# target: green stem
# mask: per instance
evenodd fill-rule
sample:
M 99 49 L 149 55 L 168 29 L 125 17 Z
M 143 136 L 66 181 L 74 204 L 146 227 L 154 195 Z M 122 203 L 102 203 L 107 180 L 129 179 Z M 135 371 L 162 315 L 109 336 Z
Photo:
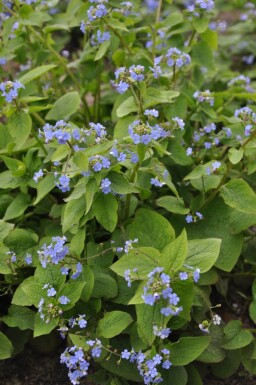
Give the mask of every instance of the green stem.
M 129 218 L 130 209 L 131 195 L 132 194 L 128 194 L 126 195 L 125 208 L 125 218 Z M 130 179 L 130 183 L 133 183 L 135 180 L 136 175 L 139 167 L 139 163 L 137 163 L 134 168 Z
M 157 6 L 156 16 L 155 23 L 158 23 L 160 18 L 161 11 L 162 5 L 162 0 L 159 0 L 158 7 Z
M 131 56 L 132 54 L 133 56 L 133 53 L 131 49 L 122 36 L 116 29 L 111 26 L 112 25 L 107 24 L 108 28 L 116 35 L 123 45 L 127 50 Z
M 133 94 L 135 100 L 137 104 L 139 110 L 139 114 L 141 118 L 143 115 L 143 108 L 141 98 L 139 97 L 138 96 L 132 85 L 131 86 L 131 90 Z
M 43 151 L 46 156 L 48 153 L 44 145 L 39 138 L 35 129 L 34 128 L 33 126 L 32 128 L 32 132 L 34 137 L 39 145 Z
M 209 196 L 200 207 L 200 209 L 201 209 L 207 205 L 213 200 L 220 190 L 221 188 L 224 184 L 227 178 L 228 174 L 232 167 L 232 165 L 233 164 L 229 163 L 227 169 L 226 173 L 225 173 L 216 189 L 212 192 Z

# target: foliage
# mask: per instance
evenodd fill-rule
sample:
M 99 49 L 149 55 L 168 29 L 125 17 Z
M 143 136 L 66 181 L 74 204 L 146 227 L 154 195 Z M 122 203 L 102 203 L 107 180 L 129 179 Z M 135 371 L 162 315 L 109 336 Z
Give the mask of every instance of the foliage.
M 169 0 L 137 0 L 121 2 L 113 0 L 3 0 L 0 9 L 1 42 L 0 51 L 0 106 L 1 110 L 0 131 L 0 289 L 3 303 L 1 307 L 0 360 L 15 355 L 28 340 L 57 331 L 67 344 L 60 361 L 68 367 L 71 384 L 79 384 L 79 379 L 87 375 L 92 383 L 109 385 L 134 383 L 201 384 L 200 372 L 205 373 L 205 366 L 218 376 L 225 378 L 235 372 L 241 362 L 249 372 L 256 374 L 256 354 L 253 324 L 256 320 L 255 239 L 256 209 L 255 181 L 256 161 L 256 102 L 254 58 L 256 47 L 251 35 L 255 36 L 256 5 L 237 0 L 231 4 L 210 0 L 173 1 Z M 228 13 L 233 16 L 226 22 L 225 18 Z

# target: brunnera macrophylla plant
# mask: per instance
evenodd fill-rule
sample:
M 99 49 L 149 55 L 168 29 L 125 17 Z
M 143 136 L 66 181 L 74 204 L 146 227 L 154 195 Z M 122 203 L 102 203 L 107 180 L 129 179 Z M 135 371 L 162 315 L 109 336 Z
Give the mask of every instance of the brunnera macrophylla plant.
M 0 6 L 1 41 L 0 52 L 0 104 L 1 108 L 0 139 L 0 195 L 0 287 L 3 304 L 1 309 L 0 358 L 5 359 L 18 353 L 30 338 L 56 334 L 67 343 L 59 360 L 67 367 L 71 383 L 77 385 L 85 375 L 95 384 L 161 383 L 177 385 L 202 384 L 200 372 L 205 373 L 205 366 L 219 377 L 229 377 L 241 364 L 252 373 L 256 373 L 255 343 L 253 325 L 256 321 L 255 246 L 256 200 L 254 191 L 256 166 L 255 155 L 256 109 L 255 104 L 254 59 L 256 47 L 246 34 L 255 34 L 255 4 L 238 1 L 224 5 L 221 1 L 182 0 L 122 1 L 100 0 L 43 1 L 3 0 Z M 225 21 L 223 15 L 237 9 L 238 19 Z M 240 309 L 239 295 L 247 300 L 244 308 Z

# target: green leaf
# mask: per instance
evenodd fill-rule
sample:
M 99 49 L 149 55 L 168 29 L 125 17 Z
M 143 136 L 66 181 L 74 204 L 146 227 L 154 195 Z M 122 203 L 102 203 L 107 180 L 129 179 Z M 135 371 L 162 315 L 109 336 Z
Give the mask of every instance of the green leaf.
M 137 112 L 138 108 L 138 107 L 135 102 L 133 96 L 130 96 L 124 100 L 119 106 L 116 111 L 116 114 L 118 118 L 121 118 L 126 116 L 132 112 Z
M 29 71 L 25 74 L 21 76 L 18 80 L 24 85 L 39 77 L 45 73 L 47 73 L 52 69 L 57 67 L 57 65 L 51 64 L 47 65 L 43 65 Z
M 81 171 L 86 172 L 88 171 L 89 167 L 89 160 L 85 153 L 81 151 L 79 151 L 75 153 L 73 158 L 73 162 L 79 167 Z
M 40 318 L 40 314 L 38 313 L 37 312 L 35 319 L 34 328 L 34 332 L 33 336 L 36 337 L 38 337 L 42 335 L 48 334 L 54 329 L 58 326 L 60 317 L 54 318 L 48 323 L 47 323 L 43 320 Z
M 219 326 L 211 325 L 209 329 L 210 333 L 211 339 L 210 343 L 207 348 L 198 358 L 199 361 L 206 363 L 215 363 L 222 362 L 225 357 L 225 352 L 223 348 L 222 350 L 221 343 L 222 345 L 223 332 L 221 328 Z
M 191 309 L 193 304 L 194 298 L 194 283 L 190 280 L 186 280 L 188 281 L 181 281 L 173 282 L 173 290 L 177 295 L 180 299 L 179 304 L 177 304 L 183 308 L 181 312 L 179 313 L 178 317 L 184 319 L 188 321 L 191 319 Z M 175 322 L 177 318 L 175 317 L 171 320 Z
M 62 296 L 67 296 L 70 301 L 68 304 L 64 305 L 59 305 L 62 307 L 66 310 L 73 307 L 76 302 L 80 299 L 82 291 L 85 285 L 85 282 L 69 282 L 65 284 L 58 293 L 56 297 L 57 299 L 61 297 Z
M 103 55 L 104 56 L 108 49 L 110 45 L 110 40 L 106 41 L 104 41 L 100 46 L 95 56 L 94 61 L 98 61 L 98 60 L 102 59 Z
M 119 358 L 113 355 L 111 355 L 107 360 L 105 359 L 99 363 L 101 366 L 108 371 L 128 380 L 137 382 L 141 382 L 141 377 L 138 371 L 138 370 L 134 364 L 129 362 L 128 360 L 121 360 L 121 362 L 119 362 Z
M 147 278 L 148 273 L 152 271 L 156 267 L 159 265 L 159 259 L 160 253 L 155 249 L 151 247 L 140 247 L 131 250 L 120 258 L 119 261 L 115 262 L 110 268 L 117 274 L 123 277 L 124 275 L 124 271 L 129 268 L 131 271 L 131 277 L 134 279 L 143 279 Z M 137 269 L 134 273 L 133 269 Z
M 5 245 L 9 247 L 10 249 L 18 254 L 20 254 L 23 252 L 27 251 L 27 249 L 36 245 L 38 241 L 38 235 L 32 231 L 18 228 L 16 228 L 11 231 L 10 231 L 8 235 L 5 239 Z
M 174 366 L 181 366 L 186 365 L 193 361 L 207 348 L 211 341 L 211 337 L 205 336 L 203 337 L 184 337 L 180 338 L 178 342 L 170 343 L 165 346 L 170 352 L 171 361 Z
M 5 222 L 1 219 L 0 222 L 0 242 L 2 242 L 9 233 L 14 227 L 14 224 L 9 223 Z
M 182 198 L 178 198 L 170 196 L 162 196 L 156 200 L 156 204 L 161 207 L 165 208 L 168 211 L 173 213 L 182 214 L 188 214 L 190 210 L 188 210 L 190 209 L 185 207 L 184 202 Z
M 240 255 L 243 243 L 243 238 L 242 234 L 233 235 L 231 232 L 230 225 L 231 214 L 233 210 L 223 202 L 222 198 L 215 198 L 207 207 L 203 212 L 204 218 L 202 221 L 198 221 L 191 226 L 189 224 L 187 227 L 188 239 L 197 239 L 214 237 L 222 240 L 221 244 L 219 257 L 215 263 L 215 266 L 225 271 L 231 271 L 235 265 Z M 182 229 L 184 226 L 184 219 L 181 224 Z
M 28 298 L 33 304 L 33 305 L 37 307 L 39 303 L 41 298 L 46 297 L 47 293 L 48 292 L 44 289 L 43 289 L 41 284 L 35 282 L 34 280 L 28 278 L 24 280 L 20 286 L 20 287 L 25 294 Z M 16 304 L 17 304 L 17 301 L 13 302 L 11 303 Z
M 24 163 L 16 159 L 10 158 L 6 156 L 1 156 L 2 159 L 8 168 L 11 172 L 13 176 L 17 177 L 22 176 L 24 175 L 26 171 L 26 167 Z M 12 187 L 14 186 L 9 186 Z
M 77 281 L 81 281 L 80 280 L 85 284 L 82 291 L 81 296 L 81 300 L 85 302 L 89 301 L 90 298 L 92 294 L 94 286 L 94 275 L 89 265 L 83 265 L 83 269 L 81 274 L 80 275 L 77 279 Z
M 36 269 L 34 275 L 36 284 L 37 282 L 42 288 L 45 284 L 49 284 L 53 286 L 57 291 L 61 289 L 65 283 L 66 279 L 65 275 L 62 274 L 59 267 L 54 265 L 49 265 L 45 268 L 43 268 L 40 264 Z M 46 291 L 43 292 L 46 293 Z
M 117 214 L 118 204 L 116 198 L 111 194 L 109 194 L 99 193 L 96 198 L 94 202 L 93 208 L 93 212 L 97 220 L 107 231 L 112 232 L 113 232 L 117 224 L 117 220 L 118 220 Z
M 128 31 L 124 23 L 121 22 L 117 19 L 113 18 L 109 18 L 108 21 L 109 25 L 115 29 L 121 30 L 124 31 Z
M 143 106 L 145 109 L 159 104 L 172 103 L 174 102 L 174 99 L 178 97 L 180 93 L 179 92 L 170 90 L 171 91 L 167 91 L 155 88 L 149 87 L 148 89 L 147 87 L 146 95 L 143 102 Z
M 199 268 L 201 273 L 207 272 L 214 264 L 219 256 L 221 241 L 220 239 L 208 238 L 210 239 L 190 240 L 188 243 L 188 255 L 186 259 L 186 264 L 194 268 Z
M 1 331 L 0 334 L 0 360 L 6 359 L 10 357 L 11 357 L 13 351 L 13 347 L 11 342 Z
M 102 269 L 97 266 L 92 266 L 92 270 L 94 275 L 94 285 L 92 295 L 93 298 L 105 298 L 107 299 L 116 297 L 118 293 L 118 287 L 116 282 L 114 278 L 109 274 L 110 270 L 108 269 Z
M 19 149 L 23 147 L 23 146 L 27 140 L 30 134 L 32 126 L 32 121 L 30 115 L 24 112 L 24 111 L 20 111 L 15 113 L 9 118 L 8 123 L 8 129 L 10 133 L 13 138 L 17 138 L 19 139 L 15 141 L 16 145 L 15 144 L 15 149 Z
M 247 330 L 243 330 L 241 321 L 237 320 L 231 320 L 224 328 L 224 337 L 222 346 L 224 349 L 231 350 L 238 349 L 246 346 L 250 344 L 253 340 L 253 336 L 251 332 Z
M 200 375 L 198 370 L 192 365 L 188 365 L 190 366 L 186 367 L 187 372 L 188 376 L 188 384 L 191 385 L 203 385 L 203 383 Z
M 211 365 L 211 369 L 214 375 L 218 377 L 219 378 L 228 378 L 234 374 L 237 370 L 239 367 L 241 363 L 241 357 L 237 350 L 229 350 L 231 351 L 226 351 L 226 356 L 222 362 Z
M 46 118 L 48 120 L 58 120 L 62 119 L 66 120 L 67 119 L 78 110 L 79 106 L 80 106 L 81 100 L 78 92 L 74 91 L 72 92 L 67 93 L 59 98 L 54 104 L 52 109 L 47 113 Z
M 193 385 L 187 382 L 188 378 L 185 367 L 180 366 L 173 366 L 168 370 L 164 370 L 162 374 L 163 382 L 163 384 L 180 385 Z M 196 385 L 200 385 L 198 382 Z
M 13 272 L 10 265 L 7 261 L 10 257 L 8 258 L 7 252 L 9 252 L 9 250 L 8 248 L 4 246 L 0 246 L 0 273 L 3 274 L 13 274 Z
M 121 311 L 113 311 L 111 312 L 105 313 L 104 318 L 99 321 L 97 328 L 97 334 L 106 338 L 111 338 L 117 335 L 118 335 L 130 325 L 133 321 L 132 317 L 128 313 Z
M 90 179 L 87 184 L 86 187 L 85 197 L 86 201 L 86 208 L 85 215 L 88 213 L 92 206 L 94 197 L 96 192 L 98 191 L 98 187 L 95 179 Z
M 86 210 L 86 206 L 85 197 L 83 196 L 78 199 L 73 200 L 68 202 L 65 206 L 62 222 L 63 232 L 64 233 L 74 226 L 78 225 L 80 219 L 84 214 Z
M 177 271 L 182 267 L 187 256 L 188 250 L 188 246 L 186 230 L 184 229 L 178 238 L 177 238 L 168 244 L 163 250 L 160 257 L 159 261 L 159 265 L 163 267 L 164 267 L 166 273 L 172 272 L 176 272 Z
M 194 45 L 191 54 L 192 63 L 195 63 L 201 66 L 203 62 L 204 67 L 208 68 L 209 69 L 213 69 L 214 67 L 213 62 L 214 64 L 212 50 L 210 46 L 207 42 L 203 41 L 200 41 L 200 42 Z
M 129 183 L 127 179 L 123 174 L 116 172 L 113 171 L 113 172 L 108 173 L 108 177 L 111 182 L 111 188 L 115 193 L 120 194 L 129 194 L 134 192 L 138 192 L 138 190 Z
M 30 198 L 28 194 L 20 193 L 19 193 L 12 202 L 7 209 L 3 219 L 6 220 L 10 220 L 18 217 L 22 215 L 28 207 L 30 204 Z
M 160 325 L 162 321 L 161 307 L 163 307 L 158 303 L 151 306 L 144 304 L 139 304 L 134 307 L 136 307 L 137 321 L 137 328 L 139 337 L 148 345 L 146 346 L 151 346 L 154 341 L 156 337 L 154 333 L 153 332 L 153 324 Z
M 241 147 L 239 150 L 234 148 L 230 148 L 228 152 L 228 157 L 230 161 L 233 164 L 238 164 L 243 157 L 244 151 Z
M 12 304 L 16 305 L 25 306 L 32 306 L 34 302 L 25 292 L 23 289 L 24 284 L 25 280 L 17 287 L 17 288 L 14 293 L 12 300 Z M 34 283 L 34 277 L 32 276 L 26 279 L 27 284 L 28 283 Z M 37 304 L 38 306 L 38 303 Z
M 249 307 L 249 313 L 250 317 L 255 324 L 256 322 L 256 279 L 255 279 L 252 285 L 252 301 Z
M 254 214 L 256 213 L 256 195 L 247 182 L 241 179 L 233 179 L 228 183 L 221 188 L 221 195 L 224 200 L 226 204 L 236 209 L 245 213 Z
M 138 210 L 132 224 L 127 226 L 127 239 L 134 239 L 138 238 L 138 246 L 142 246 L 153 247 L 161 251 L 166 246 L 174 239 L 175 235 L 174 229 L 171 225 L 168 220 L 161 215 L 151 210 L 142 208 Z
M 35 314 L 36 313 L 31 310 L 23 306 L 11 305 L 8 310 L 8 315 L 2 317 L 2 321 L 7 325 L 10 327 L 17 327 L 21 330 L 25 330 L 28 329 L 33 330 L 34 326 Z
M 49 173 L 41 180 L 37 183 L 37 196 L 33 204 L 34 206 L 38 204 L 55 186 L 55 180 L 54 175 L 53 173 Z
M 78 257 L 80 256 L 84 248 L 85 244 L 85 236 L 86 238 L 85 229 L 83 228 L 79 230 L 78 230 L 76 234 L 73 237 L 71 241 L 69 246 L 70 252 L 70 254 Z
M 201 17 L 197 17 L 193 18 L 193 26 L 196 31 L 197 32 L 201 34 L 201 33 L 205 32 L 208 26 L 209 22 L 209 18 L 204 15 Z

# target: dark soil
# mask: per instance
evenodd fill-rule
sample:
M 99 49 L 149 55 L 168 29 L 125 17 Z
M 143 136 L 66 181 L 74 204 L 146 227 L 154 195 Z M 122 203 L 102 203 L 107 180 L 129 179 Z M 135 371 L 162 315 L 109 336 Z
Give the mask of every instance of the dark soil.
M 61 352 L 62 354 L 63 349 L 51 354 L 44 355 L 36 352 L 29 347 L 27 347 L 24 352 L 11 359 L 0 361 L 0 385 L 71 385 L 67 375 L 67 368 L 59 362 Z M 203 381 L 203 385 L 256 385 L 256 376 L 252 376 L 242 369 L 240 369 L 236 374 L 225 380 L 218 379 L 211 376 L 206 377 Z M 93 385 L 84 378 L 80 383 L 82 385 Z

